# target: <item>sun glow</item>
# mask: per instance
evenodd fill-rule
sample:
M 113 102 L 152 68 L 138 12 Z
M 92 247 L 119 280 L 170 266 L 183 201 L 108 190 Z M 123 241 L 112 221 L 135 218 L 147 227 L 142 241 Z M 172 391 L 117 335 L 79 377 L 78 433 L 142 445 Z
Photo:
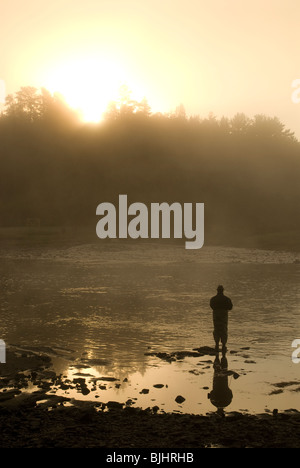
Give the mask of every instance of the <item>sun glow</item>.
M 47 89 L 52 93 L 58 92 L 63 96 L 67 104 L 78 112 L 84 122 L 98 122 L 102 119 L 103 115 L 106 110 L 109 103 L 118 99 L 121 86 L 125 84 L 132 90 L 132 98 L 141 100 L 143 96 L 139 89 L 139 85 L 135 84 L 123 67 L 113 61 L 100 59 L 96 57 L 75 59 L 66 60 L 49 73 L 44 81 Z

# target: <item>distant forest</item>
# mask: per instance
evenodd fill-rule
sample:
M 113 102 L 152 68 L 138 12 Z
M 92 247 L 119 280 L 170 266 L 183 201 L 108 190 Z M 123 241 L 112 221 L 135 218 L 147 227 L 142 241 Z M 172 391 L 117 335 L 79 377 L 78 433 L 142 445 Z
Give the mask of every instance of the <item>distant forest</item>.
M 109 106 L 102 122 L 98 124 L 83 124 L 76 113 L 70 109 L 59 96 L 50 94 L 47 90 L 25 86 L 13 95 L 8 95 L 0 117 L 0 226 L 26 226 L 28 218 L 38 218 L 42 226 L 86 226 L 94 229 L 96 225 L 96 208 L 99 203 L 107 201 L 117 204 L 119 194 L 128 194 L 128 202 L 205 202 L 205 242 L 228 242 L 243 246 L 243 239 L 277 238 L 284 241 L 300 234 L 299 202 L 300 198 L 300 143 L 278 118 L 261 115 L 249 118 L 241 112 L 232 118 L 217 118 L 211 114 L 206 117 L 187 116 L 183 104 L 170 114 L 153 113 L 146 100 L 139 102 L 132 100 L 129 92 L 124 88 L 119 100 Z

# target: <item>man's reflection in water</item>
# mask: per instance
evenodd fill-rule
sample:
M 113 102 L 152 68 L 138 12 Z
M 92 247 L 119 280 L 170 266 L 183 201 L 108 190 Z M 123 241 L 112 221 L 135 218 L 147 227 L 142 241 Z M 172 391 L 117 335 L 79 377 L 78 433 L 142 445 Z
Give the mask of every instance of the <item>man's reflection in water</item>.
M 217 412 L 220 416 L 224 416 L 224 409 L 231 403 L 233 396 L 232 390 L 229 388 L 228 379 L 231 375 L 235 380 L 240 375 L 232 371 L 228 371 L 228 363 L 226 355 L 222 355 L 221 361 L 218 354 L 217 354 L 214 362 L 213 388 L 211 392 L 207 395 L 213 405 L 217 408 Z

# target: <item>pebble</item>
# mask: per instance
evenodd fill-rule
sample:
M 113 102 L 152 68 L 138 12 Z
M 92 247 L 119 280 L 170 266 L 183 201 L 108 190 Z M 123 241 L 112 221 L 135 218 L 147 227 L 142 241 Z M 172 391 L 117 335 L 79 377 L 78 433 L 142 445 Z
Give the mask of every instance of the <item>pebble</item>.
M 179 404 L 184 402 L 185 400 L 185 398 L 183 396 L 179 395 L 175 398 L 175 400 L 178 404 L 179 402 Z

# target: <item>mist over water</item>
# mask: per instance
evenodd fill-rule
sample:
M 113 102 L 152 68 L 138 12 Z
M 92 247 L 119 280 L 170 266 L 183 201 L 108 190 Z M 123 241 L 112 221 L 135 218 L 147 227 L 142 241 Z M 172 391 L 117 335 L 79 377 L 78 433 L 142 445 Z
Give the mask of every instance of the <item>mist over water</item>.
M 2 303 L 2 336 L 9 342 L 21 341 L 52 346 L 66 346 L 81 352 L 86 348 L 107 358 L 114 353 L 117 360 L 123 361 L 140 353 L 140 360 L 144 361 L 143 352 L 148 346 L 172 350 L 211 344 L 212 336 L 211 311 L 209 307 L 209 300 L 219 283 L 224 284 L 226 293 L 232 298 L 234 305 L 229 324 L 230 329 L 229 338 L 231 345 L 250 345 L 260 353 L 274 352 L 283 353 L 297 335 L 300 314 L 298 289 L 300 270 L 296 254 L 280 252 L 224 248 L 205 248 L 195 253 L 186 252 L 181 246 L 158 246 L 150 243 L 146 246 L 127 246 L 123 244 L 107 250 L 98 250 L 96 244 L 70 248 L 63 254 L 59 251 L 46 251 L 38 257 L 33 254 L 19 252 L 15 258 L 6 258 L 2 264 L 2 290 L 5 299 Z
M 138 373 L 143 376 L 164 364 L 148 356 L 149 352 L 173 352 L 214 345 L 212 334 L 212 318 L 209 301 L 219 283 L 224 284 L 226 294 L 231 297 L 234 306 L 229 317 L 228 351 L 249 347 L 251 359 L 259 366 L 259 362 L 263 363 L 266 376 L 272 368 L 273 378 L 290 372 L 291 376 L 297 371 L 297 365 L 291 363 L 291 342 L 299 337 L 300 319 L 300 300 L 298 287 L 300 275 L 299 254 L 245 249 L 205 247 L 197 252 L 188 252 L 181 246 L 150 243 L 146 245 L 132 245 L 117 243 L 106 249 L 99 248 L 95 243 L 72 247 L 63 251 L 45 249 L 41 252 L 25 249 L 2 255 L 1 274 L 2 301 L 1 308 L 1 338 L 8 343 L 43 350 L 47 349 L 53 357 L 63 355 L 66 360 L 61 372 L 68 372 L 67 358 L 75 360 L 83 356 L 100 364 L 102 373 L 124 378 L 134 377 Z M 228 356 L 230 365 L 235 356 Z M 184 381 L 186 377 L 180 376 L 179 381 Z

